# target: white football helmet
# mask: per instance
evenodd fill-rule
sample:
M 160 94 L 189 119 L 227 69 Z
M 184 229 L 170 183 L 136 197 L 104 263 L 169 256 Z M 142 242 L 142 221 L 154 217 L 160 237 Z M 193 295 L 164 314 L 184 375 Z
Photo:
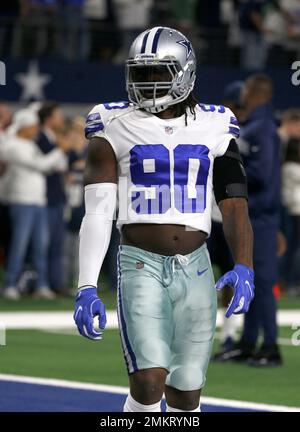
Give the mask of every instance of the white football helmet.
M 183 34 L 176 30 L 165 27 L 156 27 L 147 30 L 138 36 L 132 44 L 129 53 L 129 57 L 126 63 L 126 88 L 129 99 L 134 105 L 153 113 L 164 110 L 171 105 L 176 104 L 186 99 L 192 90 L 194 86 L 196 75 L 196 60 L 194 51 L 190 42 Z

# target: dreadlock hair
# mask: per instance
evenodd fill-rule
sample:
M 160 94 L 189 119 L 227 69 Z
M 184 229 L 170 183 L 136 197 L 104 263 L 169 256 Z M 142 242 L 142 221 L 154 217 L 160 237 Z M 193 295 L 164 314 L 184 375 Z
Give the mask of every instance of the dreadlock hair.
M 186 99 L 180 103 L 174 105 L 174 113 L 176 117 L 181 117 L 184 113 L 185 117 L 185 124 L 187 127 L 188 123 L 187 119 L 188 117 L 188 110 L 190 110 L 190 112 L 193 116 L 194 120 L 196 120 L 196 115 L 195 106 L 196 106 L 198 102 L 196 98 L 193 93 L 190 93 Z

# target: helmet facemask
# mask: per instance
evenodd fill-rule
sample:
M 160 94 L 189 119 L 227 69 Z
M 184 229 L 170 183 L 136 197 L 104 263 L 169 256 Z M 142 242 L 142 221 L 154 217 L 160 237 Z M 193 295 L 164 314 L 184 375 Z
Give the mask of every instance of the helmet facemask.
M 141 58 L 131 59 L 126 62 L 126 86 L 129 99 L 133 104 L 153 113 L 163 111 L 171 105 L 176 104 L 186 99 L 193 87 L 183 82 L 184 72 L 178 62 L 172 59 L 158 60 Z

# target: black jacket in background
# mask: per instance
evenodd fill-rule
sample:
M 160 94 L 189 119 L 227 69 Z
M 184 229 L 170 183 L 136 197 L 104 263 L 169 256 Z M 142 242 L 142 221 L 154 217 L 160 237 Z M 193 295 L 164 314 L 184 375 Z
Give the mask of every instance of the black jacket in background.
M 47 175 L 47 198 L 48 206 L 52 206 L 63 205 L 65 201 L 64 178 L 63 173 L 57 172 Z M 52 142 L 51 142 L 42 130 L 37 137 L 37 143 L 42 152 L 46 154 L 56 148 L 56 145 Z

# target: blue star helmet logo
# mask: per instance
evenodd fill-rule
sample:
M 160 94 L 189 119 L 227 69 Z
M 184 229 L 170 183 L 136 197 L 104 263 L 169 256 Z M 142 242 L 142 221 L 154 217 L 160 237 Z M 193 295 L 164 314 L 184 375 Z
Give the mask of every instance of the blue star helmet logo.
M 186 39 L 182 39 L 182 40 L 176 42 L 179 44 L 183 46 L 186 50 L 186 59 L 188 59 L 188 58 L 193 51 L 191 43 Z

